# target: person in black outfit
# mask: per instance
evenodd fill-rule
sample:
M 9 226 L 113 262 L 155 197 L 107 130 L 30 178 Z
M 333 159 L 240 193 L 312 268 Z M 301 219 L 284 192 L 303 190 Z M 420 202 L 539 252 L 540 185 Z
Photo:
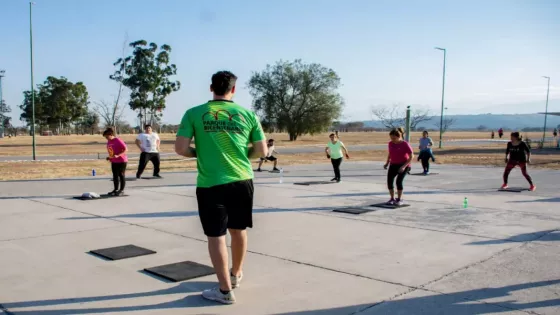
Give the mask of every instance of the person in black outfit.
M 527 164 L 530 164 L 530 158 L 531 154 L 530 149 L 526 143 L 522 141 L 522 136 L 520 136 L 519 132 L 512 132 L 511 135 L 511 141 L 507 143 L 506 156 L 505 160 L 507 164 L 503 176 L 503 182 L 502 189 L 508 189 L 508 178 L 510 173 L 512 169 L 518 166 L 520 167 L 523 175 L 530 184 L 530 191 L 536 190 L 536 187 L 533 183 L 531 176 L 527 172 Z
M 140 178 L 146 167 L 148 162 L 151 161 L 154 167 L 153 172 L 153 177 L 157 178 L 161 178 L 160 174 L 160 145 L 161 141 L 157 133 L 153 132 L 152 126 L 148 124 L 145 127 L 144 133 L 139 134 L 135 142 L 137 146 L 141 151 L 140 158 L 136 175 L 137 178 Z
M 113 180 L 114 190 L 108 193 L 109 196 L 119 196 L 124 194 L 124 190 L 126 185 L 125 173 L 128 159 L 127 154 L 128 149 L 125 143 L 120 139 L 116 137 L 114 132 L 112 128 L 108 128 L 108 129 L 104 131 L 103 135 L 107 140 L 107 147 L 108 155 L 107 160 L 111 162 L 111 167 L 113 176 Z

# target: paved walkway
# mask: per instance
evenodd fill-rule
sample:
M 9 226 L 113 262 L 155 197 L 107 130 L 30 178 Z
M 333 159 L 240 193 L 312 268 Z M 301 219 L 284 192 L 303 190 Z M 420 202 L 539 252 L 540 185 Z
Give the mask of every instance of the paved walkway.
M 210 265 L 205 239 L 196 213 L 195 173 L 165 174 L 165 179 L 135 181 L 128 184 L 128 197 L 109 200 L 81 201 L 68 198 L 86 191 L 107 192 L 112 184 L 108 178 L 0 182 L 0 313 L 19 314 L 342 314 L 560 314 L 560 196 L 557 185 L 560 171 L 530 170 L 538 186 L 538 192 L 507 193 L 495 191 L 501 183 L 501 169 L 463 166 L 436 166 L 439 176 L 408 176 L 405 183 L 408 207 L 397 210 L 380 210 L 359 215 L 331 212 L 336 208 L 365 205 L 386 201 L 385 172 L 379 163 L 351 163 L 343 162 L 343 181 L 339 184 L 308 186 L 292 185 L 298 181 L 331 179 L 332 175 L 329 164 L 286 168 L 282 184 L 278 173 L 257 173 L 255 193 L 255 228 L 250 231 L 250 242 L 243 286 L 236 291 L 238 305 L 223 306 L 202 300 L 200 292 L 215 285 L 215 276 L 209 276 L 179 283 L 170 283 L 143 273 L 144 268 L 188 260 Z M 89 250 L 131 244 L 155 250 L 157 254 L 117 261 L 107 261 L 88 254 Z M 512 174 L 511 186 L 527 186 L 516 169 Z M 464 197 L 469 199 L 469 208 L 462 209 Z

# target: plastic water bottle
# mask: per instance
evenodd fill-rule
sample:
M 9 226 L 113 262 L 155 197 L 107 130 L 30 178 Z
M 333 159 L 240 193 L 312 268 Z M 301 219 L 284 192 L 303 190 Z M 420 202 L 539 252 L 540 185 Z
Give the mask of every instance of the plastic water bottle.
M 468 208 L 468 201 L 467 197 L 465 197 L 463 203 L 463 208 L 466 208 L 464 209 Z
M 96 172 L 95 169 L 92 169 L 92 176 L 96 176 Z
M 283 182 L 283 170 L 284 169 L 280 168 L 280 178 L 279 183 L 282 184 Z

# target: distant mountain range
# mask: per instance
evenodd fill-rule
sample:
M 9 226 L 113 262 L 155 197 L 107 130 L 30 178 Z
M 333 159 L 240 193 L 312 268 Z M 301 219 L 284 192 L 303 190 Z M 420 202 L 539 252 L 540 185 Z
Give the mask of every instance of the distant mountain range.
M 526 128 L 542 128 L 544 124 L 544 120 L 545 116 L 540 114 L 516 114 L 512 115 L 500 114 L 481 114 L 477 115 L 453 115 L 445 116 L 456 120 L 450 129 L 473 130 L 477 129 L 480 126 L 484 126 L 488 129 L 496 129 L 503 128 L 507 130 L 520 130 Z M 440 120 L 440 116 L 433 116 L 430 120 L 419 124 L 418 127 L 422 127 L 428 129 L 437 129 L 436 123 Z M 560 125 L 560 116 L 551 116 L 549 115 L 547 119 L 547 129 L 551 129 Z M 382 128 L 382 126 L 379 121 L 364 121 L 365 127 Z

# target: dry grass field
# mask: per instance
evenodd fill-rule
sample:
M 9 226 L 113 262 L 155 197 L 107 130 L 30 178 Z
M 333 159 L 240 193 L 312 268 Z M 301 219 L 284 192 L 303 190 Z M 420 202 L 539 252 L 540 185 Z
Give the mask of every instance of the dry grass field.
M 87 135 L 81 136 L 74 135 L 70 136 L 36 136 L 36 152 L 38 156 L 69 155 L 96 154 L 98 153 L 103 154 L 106 152 L 105 146 L 106 140 L 100 135 Z M 0 139 L 0 156 L 14 156 L 31 155 L 31 150 L 32 138 L 28 136 L 15 137 Z M 384 132 L 350 132 L 348 133 L 340 133 L 340 137 L 346 145 L 375 144 L 382 144 L 388 142 L 388 134 Z M 278 147 L 306 146 L 323 145 L 327 143 L 328 139 L 328 133 L 303 136 L 294 142 L 290 142 L 287 134 L 267 134 L 267 138 L 274 138 Z M 491 135 L 487 132 L 449 132 L 444 135 L 444 140 L 489 139 Z M 162 141 L 161 148 L 163 152 L 173 153 L 173 145 L 175 138 L 175 134 L 159 134 Z M 131 151 L 137 150 L 134 145 L 135 135 L 123 135 L 122 138 L 127 144 Z M 411 134 L 411 143 L 417 143 L 421 133 L 417 132 Z M 538 138 L 543 134 L 537 133 L 526 133 L 526 137 Z M 439 136 L 438 134 L 431 134 L 432 139 L 437 140 Z
M 91 176 L 91 170 L 95 169 L 98 175 L 110 175 L 110 164 L 104 160 L 95 161 L 41 162 L 0 162 L 0 180 L 31 179 Z M 438 164 L 451 164 L 503 166 L 505 143 L 484 143 L 476 147 L 453 147 L 451 142 L 442 149 L 434 149 Z M 100 136 L 52 136 L 50 137 L 37 137 L 37 155 L 105 154 L 105 140 Z M 0 156 L 15 156 L 30 155 L 31 137 L 18 137 L 9 139 L 0 139 Z M 275 138 L 278 147 L 309 146 L 323 146 L 328 140 L 328 134 L 305 136 L 295 142 L 289 142 L 286 134 L 269 134 L 266 138 Z M 346 145 L 375 144 L 385 144 L 388 140 L 387 133 L 371 132 L 373 133 L 341 133 L 340 137 Z M 302 153 L 300 154 L 279 154 L 280 165 L 330 163 L 323 153 Z M 162 172 L 196 170 L 196 161 L 189 161 L 172 154 L 163 157 L 161 168 Z M 533 167 L 556 169 L 560 169 L 560 151 L 535 152 L 532 159 Z M 351 161 L 383 161 L 386 157 L 386 150 L 369 150 L 367 151 L 351 151 Z M 488 133 L 467 132 L 448 132 L 445 138 L 458 140 L 475 139 L 489 139 Z M 173 153 L 174 134 L 162 134 L 162 152 Z M 131 152 L 137 152 L 134 143 L 135 135 L 126 135 L 122 137 L 128 145 Z M 131 159 L 128 168 L 129 176 L 134 176 L 138 159 Z M 411 134 L 411 142 L 416 144 L 421 133 Z M 145 173 L 151 174 L 151 162 Z M 540 134 L 536 133 L 528 136 L 538 138 Z M 265 169 L 272 166 L 265 164 Z M 435 139 L 438 135 L 432 135 Z

